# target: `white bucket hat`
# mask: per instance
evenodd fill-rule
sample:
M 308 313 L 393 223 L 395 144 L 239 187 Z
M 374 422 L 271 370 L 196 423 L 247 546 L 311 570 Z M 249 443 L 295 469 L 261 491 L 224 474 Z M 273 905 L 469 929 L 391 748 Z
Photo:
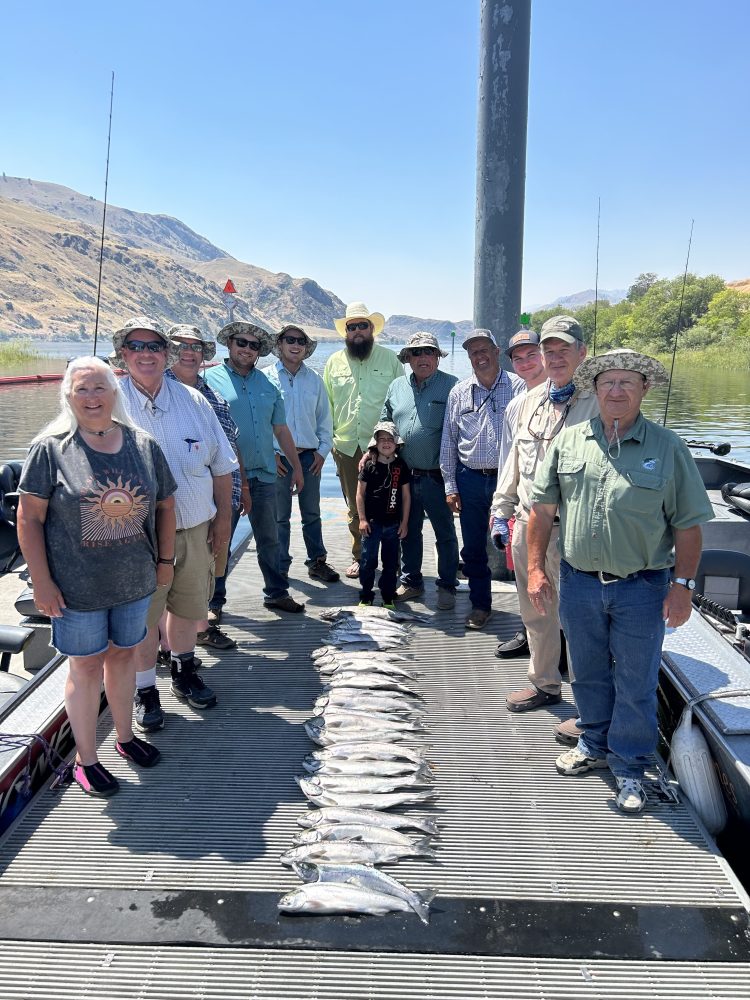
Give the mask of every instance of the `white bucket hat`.
M 296 324 L 286 324 L 280 331 L 276 337 L 272 351 L 275 356 L 281 358 L 280 340 L 285 334 L 291 331 L 295 331 L 302 334 L 306 340 L 304 360 L 308 360 L 317 348 L 317 341 L 313 340 L 304 328 Z
M 395 423 L 388 421 L 381 421 L 376 424 L 373 430 L 372 438 L 368 444 L 368 449 L 377 446 L 377 433 L 384 432 L 391 436 L 397 446 L 404 444 L 403 439 L 399 436 Z
M 383 330 L 385 323 L 385 317 L 379 312 L 370 313 L 366 305 L 362 302 L 354 302 L 347 305 L 345 317 L 338 319 L 334 319 L 334 324 L 336 329 L 342 337 L 346 337 L 346 325 L 353 320 L 367 320 L 373 325 L 373 336 L 378 336 Z

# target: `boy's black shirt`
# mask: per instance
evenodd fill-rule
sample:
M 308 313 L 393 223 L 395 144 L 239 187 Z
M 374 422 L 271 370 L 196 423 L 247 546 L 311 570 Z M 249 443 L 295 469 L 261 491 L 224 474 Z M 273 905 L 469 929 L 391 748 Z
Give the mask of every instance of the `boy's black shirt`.
M 411 482 L 411 471 L 401 457 L 397 457 L 390 463 L 368 461 L 358 476 L 359 481 L 364 482 L 366 487 L 365 498 L 365 513 L 367 521 L 374 521 L 381 524 L 399 524 L 402 518 L 403 508 L 401 487 Z

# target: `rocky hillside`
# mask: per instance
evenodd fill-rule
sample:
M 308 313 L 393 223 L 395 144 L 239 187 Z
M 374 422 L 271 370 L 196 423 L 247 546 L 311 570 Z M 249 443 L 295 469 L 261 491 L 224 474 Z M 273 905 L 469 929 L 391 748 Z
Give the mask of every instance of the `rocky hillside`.
M 460 344 L 462 339 L 473 327 L 473 323 L 467 319 L 456 323 L 448 321 L 421 318 L 404 315 L 393 315 L 388 319 L 384 329 L 384 335 L 390 340 L 401 343 L 405 342 L 412 334 L 420 331 L 433 333 L 444 345 L 449 345 L 452 339 L 451 335 L 452 331 L 456 330 L 456 341 Z

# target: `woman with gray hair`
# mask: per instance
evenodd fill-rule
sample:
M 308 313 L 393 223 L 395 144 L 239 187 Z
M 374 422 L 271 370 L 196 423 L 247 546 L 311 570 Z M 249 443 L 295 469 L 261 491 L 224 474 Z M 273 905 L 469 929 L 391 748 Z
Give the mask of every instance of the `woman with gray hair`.
M 161 758 L 158 749 L 133 735 L 132 716 L 136 663 L 133 651 L 146 635 L 146 616 L 152 592 L 171 581 L 175 528 L 173 493 L 176 486 L 158 443 L 131 423 L 116 376 L 100 358 L 86 357 L 72 361 L 62 381 L 60 412 L 33 441 L 19 483 L 18 535 L 34 586 L 34 602 L 41 613 L 51 618 L 53 646 L 70 659 L 65 694 L 66 708 L 77 747 L 73 778 L 87 794 L 106 798 L 119 790 L 118 780 L 97 760 L 96 734 L 102 679 L 116 730 L 115 750 L 124 758 L 143 767 L 151 767 Z

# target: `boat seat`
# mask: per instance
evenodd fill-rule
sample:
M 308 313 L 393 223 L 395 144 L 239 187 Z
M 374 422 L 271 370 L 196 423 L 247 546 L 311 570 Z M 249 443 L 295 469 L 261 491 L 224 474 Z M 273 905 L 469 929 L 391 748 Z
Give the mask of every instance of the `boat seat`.
M 750 556 L 738 551 L 718 549 L 706 549 L 702 553 L 696 577 L 696 591 L 726 608 L 733 610 L 739 610 L 744 618 L 750 618 Z
M 18 500 L 17 490 L 22 468 L 22 463 L 16 461 L 0 464 L 0 575 L 11 571 L 20 556 L 20 551 L 16 528 L 16 520 Z
M 34 635 L 34 629 L 29 627 L 0 625 L 0 672 L 7 672 L 9 668 L 11 655 L 15 655 L 22 652 Z

